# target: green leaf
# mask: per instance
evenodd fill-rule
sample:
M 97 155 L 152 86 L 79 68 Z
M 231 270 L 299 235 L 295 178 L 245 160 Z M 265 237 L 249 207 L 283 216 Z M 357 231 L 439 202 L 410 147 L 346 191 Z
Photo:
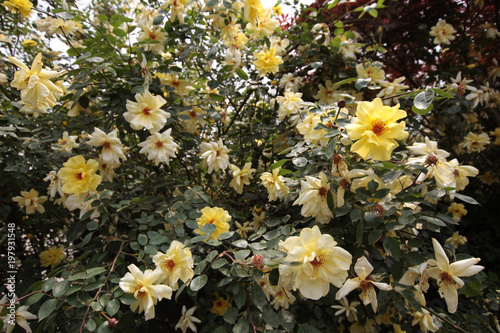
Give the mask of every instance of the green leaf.
M 88 321 L 87 319 L 86 326 L 86 328 L 91 332 L 93 332 L 97 327 L 96 323 L 95 322 L 91 317 Z
M 245 72 L 240 68 L 236 68 L 236 73 L 240 78 L 244 80 L 248 80 L 249 77 L 248 76 L 246 72 Z
M 46 301 L 41 305 L 41 306 L 38 313 L 38 318 L 39 322 L 41 321 L 48 316 L 53 312 L 57 305 L 58 301 L 57 299 L 50 299 Z
M 476 205 L 480 205 L 474 198 L 464 195 L 458 193 L 454 193 L 454 197 L 460 200 L 470 204 Z
M 93 220 L 87 223 L 87 229 L 90 231 L 96 230 L 98 227 L 98 222 Z
M 300 35 L 300 38 L 303 44 L 311 44 L 314 40 L 314 36 L 308 31 L 304 32 Z
M 399 243 L 395 238 L 391 237 L 386 237 L 383 242 L 383 246 L 387 253 L 391 256 L 396 259 L 400 258 L 402 254 Z
M 442 97 L 450 99 L 456 98 L 452 95 L 451 95 L 445 91 L 442 90 L 437 88 L 432 88 L 432 89 L 434 92 Z
M 232 243 L 233 246 L 241 248 L 245 248 L 248 247 L 248 242 L 246 240 L 242 239 L 238 240 L 237 240 L 233 242 Z
M 203 274 L 203 275 L 197 277 L 192 280 L 190 285 L 190 289 L 195 292 L 201 289 L 207 283 L 208 279 L 207 275 Z
M 292 314 L 289 312 L 283 309 L 278 313 L 280 323 L 284 329 L 288 332 L 292 332 L 292 331 L 295 326 L 295 320 Z
M 226 322 L 232 325 L 235 324 L 237 318 L 238 310 L 236 307 L 229 307 L 223 317 Z
M 363 231 L 363 225 L 362 221 L 359 221 L 357 226 L 356 229 L 356 242 L 358 247 L 362 245 Z
M 420 218 L 435 225 L 442 227 L 446 227 L 446 225 L 443 221 L 438 218 L 429 216 L 422 215 Z
M 273 169 L 279 168 L 286 163 L 289 159 L 283 159 L 279 161 L 274 163 L 275 164 L 271 165 L 270 170 L 275 170 Z
M 257 308 L 261 311 L 263 311 L 263 307 L 267 304 L 267 300 L 265 294 L 262 289 L 258 283 L 253 283 L 251 287 L 252 299 Z M 277 326 L 272 326 L 275 327 Z
M 222 258 L 220 258 L 213 262 L 214 263 L 210 266 L 214 269 L 218 269 L 222 267 L 228 263 L 226 259 Z
M 208 0 L 206 4 L 207 7 L 214 7 L 218 4 L 220 0 Z
M 321 331 L 320 331 L 314 327 L 306 324 L 307 325 L 301 325 L 298 330 L 297 333 L 321 333 Z
M 382 235 L 382 230 L 378 229 L 374 229 L 376 230 L 372 230 L 368 235 L 368 244 L 373 244 L 377 242 L 380 238 Z
M 114 300 L 109 301 L 106 306 L 106 312 L 107 312 L 109 316 L 114 316 L 118 311 L 120 307 L 120 302 L 116 299 L 112 299 Z
M 41 292 L 39 292 L 29 297 L 24 303 L 24 305 L 31 305 L 36 303 L 45 295 Z
M 242 288 L 240 286 L 239 292 L 234 296 L 234 300 L 237 307 L 240 308 L 246 303 L 247 296 L 246 291 Z
M 266 305 L 263 310 L 263 318 L 265 323 L 272 326 L 274 328 L 278 328 L 280 324 L 279 316 L 274 312 L 269 305 Z
M 44 282 L 41 288 L 44 292 L 47 292 L 51 290 L 57 282 L 55 279 L 56 278 L 51 278 Z
M 424 115 L 430 112 L 433 108 L 433 104 L 431 104 L 428 108 L 423 110 L 418 108 L 414 106 L 412 106 L 412 111 L 417 114 Z
M 86 273 L 86 277 L 87 279 L 91 277 L 95 276 L 102 273 L 106 272 L 106 269 L 103 267 L 96 267 L 94 268 L 88 269 Z
M 71 283 L 69 281 L 65 280 L 58 283 L 52 288 L 52 293 L 55 298 L 62 296 L 69 288 Z

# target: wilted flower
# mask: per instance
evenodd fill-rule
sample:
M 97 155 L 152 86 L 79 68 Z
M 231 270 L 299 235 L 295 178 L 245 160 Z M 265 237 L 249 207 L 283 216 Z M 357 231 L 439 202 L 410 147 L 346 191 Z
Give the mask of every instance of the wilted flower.
M 470 277 L 480 272 L 484 267 L 476 264 L 481 260 L 478 258 L 473 258 L 461 260 L 450 264 L 447 255 L 437 240 L 433 238 L 432 240 L 435 254 L 435 260 L 430 260 L 429 263 L 430 268 L 428 270 L 429 276 L 437 280 L 440 296 L 445 299 L 449 312 L 452 313 L 456 312 L 458 304 L 458 294 L 457 290 L 465 285 L 464 281 L 459 277 Z
M 188 328 L 192 330 L 193 332 L 197 332 L 197 327 L 196 329 L 195 323 L 201 323 L 201 321 L 197 318 L 193 316 L 194 313 L 196 309 L 196 306 L 193 307 L 186 311 L 186 309 L 185 305 L 183 305 L 182 310 L 182 315 L 175 327 L 175 330 L 180 329 L 184 333 L 186 333 Z
M 62 260 L 65 259 L 64 248 L 62 247 L 50 247 L 49 249 L 40 253 L 39 256 L 41 264 L 42 267 L 46 267 L 51 266 L 52 269 L 59 265 Z
M 155 317 L 155 305 L 164 298 L 170 299 L 172 294 L 172 289 L 168 286 L 159 284 L 163 274 L 160 268 L 158 268 L 153 271 L 148 269 L 144 273 L 137 268 L 133 263 L 127 267 L 130 272 L 126 272 L 125 276 L 120 279 L 119 286 L 124 292 L 132 294 L 138 300 L 129 306 L 133 312 L 138 309 L 138 313 L 145 312 L 145 321 Z
M 336 299 L 339 300 L 349 294 L 353 289 L 361 288 L 362 293 L 359 295 L 364 305 L 371 304 L 373 311 L 377 313 L 378 307 L 378 302 L 376 292 L 374 286 L 375 286 L 382 290 L 392 290 L 391 286 L 385 283 L 376 281 L 370 274 L 373 270 L 373 267 L 363 255 L 357 261 L 354 267 L 354 269 L 358 277 L 347 280 L 344 284 L 338 291 L 336 295 Z
M 217 240 L 221 234 L 229 231 L 229 221 L 231 220 L 231 216 L 229 214 L 225 209 L 217 207 L 209 208 L 211 207 L 205 207 L 201 210 L 202 216 L 197 219 L 198 228 L 194 231 L 204 236 L 204 234 L 200 229 L 207 223 L 215 225 L 216 227 L 215 231 L 210 235 L 210 238 Z
M 57 171 L 51 170 L 43 180 L 46 181 L 50 181 L 50 183 L 48 187 L 48 192 L 51 198 L 55 197 L 58 192 L 61 197 L 65 196 L 64 195 L 64 191 L 62 189 L 62 180 Z
M 293 290 L 299 290 L 304 297 L 316 300 L 324 296 L 329 292 L 330 284 L 340 287 L 347 277 L 352 258 L 351 254 L 342 248 L 338 247 L 332 236 L 328 234 L 321 234 L 317 225 L 312 228 L 306 228 L 302 229 L 299 236 L 291 237 L 280 243 L 280 249 L 288 254 L 284 259 L 286 261 L 300 263 L 299 265 L 291 266 L 283 264 L 279 265 L 280 277 L 286 283 L 290 283 Z
M 285 90 L 285 91 L 298 92 L 300 88 L 304 85 L 303 80 L 301 77 L 295 77 L 292 73 L 288 73 L 284 75 L 283 76 L 279 82 L 279 87 Z
M 407 116 L 406 112 L 399 109 L 399 103 L 394 107 L 384 106 L 380 98 L 376 98 L 373 102 L 362 102 L 357 106 L 356 116 L 349 125 L 346 125 L 347 132 L 351 140 L 358 140 L 351 148 L 352 151 L 357 153 L 364 159 L 372 158 L 375 160 L 385 161 L 390 159 L 392 151 L 398 146 L 396 140 L 405 140 L 408 136 L 408 132 L 404 131 L 406 125 L 404 121 L 397 123 L 396 121 Z
M 69 158 L 68 161 L 63 164 L 64 167 L 60 169 L 59 174 L 63 179 L 62 186 L 63 191 L 68 194 L 79 194 L 84 193 L 90 190 L 96 190 L 97 186 L 101 183 L 101 176 L 95 174 L 99 167 L 97 160 L 90 159 L 86 162 L 84 157 L 80 155 Z
M 165 283 L 174 290 L 178 290 L 177 283 L 179 279 L 183 282 L 186 282 L 194 276 L 193 269 L 194 264 L 190 249 L 186 247 L 180 242 L 174 239 L 166 253 L 159 252 L 152 258 L 157 267 L 161 269 L 164 275 L 161 283 Z
M 429 34 L 433 37 L 435 37 L 433 41 L 435 45 L 436 44 L 444 44 L 449 45 L 451 41 L 455 39 L 454 33 L 458 32 L 453 28 L 453 26 L 447 23 L 446 24 L 446 20 L 439 20 L 437 24 L 431 28 L 431 30 Z
M 45 209 L 42 205 L 48 198 L 47 196 L 43 196 L 39 197 L 39 193 L 35 189 L 31 189 L 29 192 L 25 191 L 21 191 L 21 196 L 12 197 L 12 201 L 17 202 L 21 208 L 26 208 L 26 214 L 34 214 L 36 209 L 40 213 L 44 213 Z
M 162 133 L 154 132 L 146 139 L 147 140 L 137 145 L 142 148 L 139 153 L 148 154 L 148 160 L 153 160 L 156 165 L 163 162 L 168 165 L 171 157 L 175 159 L 179 145 L 174 142 L 170 134 L 172 129 L 170 128 Z

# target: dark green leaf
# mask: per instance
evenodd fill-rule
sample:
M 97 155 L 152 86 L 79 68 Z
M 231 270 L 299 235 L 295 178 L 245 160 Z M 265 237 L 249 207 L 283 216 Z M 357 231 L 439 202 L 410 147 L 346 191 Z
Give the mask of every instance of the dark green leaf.
M 109 301 L 106 306 L 106 311 L 108 314 L 108 315 L 112 317 L 113 316 L 117 313 L 120 307 L 120 302 L 116 299 L 112 299 L 114 300 Z
M 41 306 L 38 313 L 38 320 L 41 321 L 48 316 L 53 312 L 57 305 L 58 301 L 57 299 L 50 299 L 46 301 L 41 305 Z
M 190 288 L 191 290 L 196 292 L 197 291 L 201 289 L 207 283 L 208 279 L 209 278 L 205 275 L 202 275 L 195 278 L 191 281 Z

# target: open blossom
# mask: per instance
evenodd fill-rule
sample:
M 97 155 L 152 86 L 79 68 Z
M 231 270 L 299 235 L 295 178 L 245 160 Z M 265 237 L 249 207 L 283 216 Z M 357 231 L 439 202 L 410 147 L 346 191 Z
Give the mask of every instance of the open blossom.
M 465 189 L 465 188 L 469 183 L 468 177 L 476 177 L 480 171 L 478 169 L 472 166 L 466 165 L 459 165 L 458 159 L 453 159 L 448 163 L 454 168 L 453 173 L 453 179 L 449 186 L 455 187 L 456 191 L 460 191 Z
M 466 242 L 467 244 L 467 239 L 465 236 L 459 235 L 459 233 L 460 232 L 456 231 L 452 234 L 452 236 L 446 239 L 446 242 L 450 244 L 456 249 L 459 245 L 464 245 Z
M 257 59 L 253 63 L 258 71 L 259 71 L 261 76 L 265 76 L 269 73 L 273 73 L 273 74 L 277 73 L 279 69 L 279 65 L 283 63 L 282 57 L 276 55 L 276 48 L 272 47 L 269 49 L 254 53 L 254 57 Z
M 276 199 L 280 198 L 281 199 L 288 195 L 290 190 L 288 186 L 286 186 L 284 177 L 279 175 L 280 168 L 274 168 L 271 173 L 269 172 L 264 172 L 260 177 L 261 181 L 263 186 L 264 185 L 268 191 L 268 197 L 270 201 L 278 200 Z
M 128 266 L 129 273 L 128 271 L 120 280 L 119 285 L 124 292 L 133 294 L 137 301 L 130 305 L 131 311 L 136 311 L 138 308 L 138 313 L 145 312 L 145 321 L 155 317 L 155 305 L 164 298 L 170 299 L 172 295 L 172 289 L 168 286 L 159 284 L 163 274 L 161 269 L 149 270 L 149 269 L 143 272 L 133 264 Z
M 165 283 L 174 290 L 178 289 L 177 283 L 179 279 L 183 282 L 186 282 L 194 276 L 193 269 L 194 264 L 190 249 L 184 246 L 181 242 L 174 240 L 170 245 L 170 246 L 166 253 L 158 252 L 153 258 L 153 262 L 161 269 L 164 274 L 164 278 L 161 283 Z
M 247 162 L 242 169 L 239 168 L 233 164 L 229 165 L 230 170 L 231 168 L 233 178 L 229 185 L 230 187 L 234 188 L 237 193 L 242 194 L 244 185 L 249 185 L 250 181 L 253 177 L 253 173 L 257 170 L 252 168 L 251 167 L 251 162 Z
M 227 296 L 227 298 L 225 298 L 221 296 L 216 292 L 215 294 L 216 298 L 213 302 L 213 306 L 210 310 L 210 312 L 214 313 L 219 316 L 223 316 L 231 306 L 231 303 L 229 302 L 230 296 Z
M 128 100 L 126 105 L 127 111 L 123 115 L 125 119 L 129 122 L 133 130 L 140 130 L 145 128 L 151 132 L 161 130 L 166 123 L 170 115 L 168 112 L 161 110 L 161 107 L 167 103 L 162 97 L 153 95 L 147 90 L 140 94 L 135 94 L 136 103 Z
M 373 267 L 363 255 L 357 261 L 354 267 L 357 277 L 352 279 L 348 279 L 338 291 L 336 295 L 338 301 L 355 289 L 361 288 L 360 298 L 364 305 L 371 304 L 373 311 L 377 313 L 378 307 L 378 303 L 375 286 L 382 290 L 392 290 L 391 286 L 385 283 L 376 281 L 370 274 L 373 270 Z
M 168 39 L 167 34 L 161 30 L 160 26 L 149 27 L 144 25 L 140 26 L 141 30 L 138 35 L 136 39 L 140 42 L 146 41 L 150 41 L 145 43 L 147 44 L 143 44 L 145 51 L 150 51 L 156 54 L 163 52 L 165 47 L 163 43 Z M 151 42 L 158 42 L 156 43 L 149 43 Z
M 193 316 L 194 313 L 196 309 L 196 306 L 191 308 L 187 311 L 185 305 L 183 305 L 182 310 L 182 315 L 175 327 L 175 330 L 180 329 L 184 333 L 186 333 L 188 328 L 192 330 L 192 331 L 196 333 L 197 329 L 195 323 L 201 323 L 201 320 Z
M 21 100 L 26 103 L 35 106 L 39 103 L 46 103 L 50 106 L 54 106 L 57 100 L 54 93 L 62 94 L 64 92 L 49 79 L 56 77 L 61 73 L 54 71 L 43 70 L 42 55 L 40 52 L 33 61 L 31 68 L 29 68 L 20 60 L 14 57 L 9 57 L 10 62 L 21 68 L 14 75 L 14 79 L 11 83 L 11 86 L 21 91 Z
M 306 228 L 302 229 L 299 236 L 291 237 L 280 243 L 280 249 L 288 254 L 284 259 L 286 261 L 300 263 L 299 265 L 290 266 L 283 264 L 279 265 L 280 276 L 285 282 L 291 284 L 292 290 L 299 290 L 304 297 L 316 300 L 324 296 L 329 292 L 330 283 L 339 288 L 347 277 L 352 258 L 351 254 L 342 248 L 338 247 L 336 242 L 330 234 L 321 234 L 317 225 L 312 228 Z
M 107 134 L 98 128 L 97 127 L 93 130 L 95 131 L 87 138 L 91 139 L 86 143 L 93 146 L 102 146 L 101 158 L 105 162 L 109 164 L 120 165 L 120 159 L 127 160 L 123 152 L 124 148 L 120 140 L 117 135 L 118 130 L 116 129 Z
M 48 198 L 47 196 L 43 196 L 39 197 L 39 192 L 32 188 L 29 192 L 25 191 L 21 191 L 21 196 L 12 197 L 12 201 L 17 202 L 21 208 L 26 208 L 26 214 L 34 214 L 36 211 L 40 213 L 44 213 L 45 209 L 42 205 Z
M 32 12 L 33 3 L 28 0 L 6 0 L 1 4 L 7 7 L 10 12 L 16 14 L 16 13 L 20 13 L 23 17 L 28 18 L 30 17 L 33 11 Z
M 79 148 L 79 144 L 75 143 L 78 138 L 78 136 L 72 135 L 68 135 L 68 131 L 64 131 L 63 133 L 63 137 L 56 142 L 54 147 L 52 148 L 55 149 L 60 150 L 60 151 L 69 153 L 71 152 L 73 148 Z
M 342 304 L 340 305 L 333 305 L 330 307 L 338 310 L 335 312 L 335 316 L 338 316 L 344 313 L 349 322 L 353 322 L 358 320 L 356 307 L 361 303 L 359 302 L 351 302 L 350 304 L 346 297 L 343 298 L 338 301 Z
M 279 87 L 285 90 L 285 91 L 298 92 L 300 88 L 304 85 L 303 80 L 301 77 L 295 77 L 292 73 L 288 73 L 284 75 L 283 76 L 279 82 Z
M 50 266 L 53 269 L 59 265 L 62 260 L 66 258 L 63 247 L 50 247 L 48 250 L 41 252 L 39 256 L 41 264 L 42 267 L 46 267 Z
M 207 172 L 210 174 L 214 171 L 218 172 L 219 170 L 223 170 L 229 167 L 229 155 L 227 154 L 229 150 L 223 143 L 221 138 L 218 142 L 201 143 L 200 147 L 201 149 L 201 156 L 203 159 L 202 165 L 208 168 Z
M 0 316 L 0 320 L 3 321 L 3 327 L 2 332 L 11 333 L 14 329 L 16 324 L 18 325 L 27 332 L 31 333 L 32 331 L 27 320 L 33 320 L 37 319 L 37 316 L 33 314 L 28 311 L 29 306 L 24 305 L 18 307 L 13 314 L 14 318 L 10 317 L 10 313 L 4 316 Z M 8 304 L 9 301 L 6 293 L 5 296 L 0 300 L 0 304 Z M 0 306 L 0 315 L 4 310 L 6 306 Z
M 290 91 L 286 91 L 284 96 L 279 96 L 275 99 L 279 104 L 278 115 L 280 121 L 283 121 L 286 116 L 290 116 L 294 115 L 298 113 L 302 107 L 303 100 L 302 99 L 302 93 L 294 93 Z
M 398 146 L 397 140 L 403 140 L 407 138 L 409 134 L 405 130 L 405 121 L 399 122 L 396 121 L 406 117 L 406 112 L 399 109 L 399 104 L 393 107 L 385 106 L 379 98 L 375 98 L 373 102 L 362 102 L 358 104 L 355 118 L 346 127 L 347 132 L 351 140 L 359 140 L 352 145 L 351 150 L 357 153 L 364 159 L 372 158 L 373 160 L 385 161 L 390 159 L 392 151 Z
M 246 20 L 251 23 L 254 24 L 257 18 L 259 13 L 263 7 L 261 3 L 261 0 L 245 0 L 244 3 L 244 15 Z
M 447 23 L 446 24 L 446 20 L 439 20 L 437 24 L 431 28 L 431 30 L 429 34 L 433 37 L 435 37 L 433 41 L 435 45 L 436 44 L 444 44 L 449 45 L 455 38 L 454 34 L 457 32 L 453 27 L 453 26 Z
M 332 83 L 330 79 L 325 82 L 325 85 L 321 84 L 318 85 L 319 89 L 314 98 L 320 102 L 321 103 L 327 105 L 331 105 L 338 102 L 342 97 L 339 91 L 336 90 L 340 87 L 337 85 Z
M 458 219 L 467 214 L 467 210 L 466 210 L 464 205 L 460 203 L 458 203 L 452 202 L 448 208 L 448 213 L 452 214 L 453 217 L 457 219 Z
M 174 142 L 170 134 L 172 129 L 170 128 L 162 133 L 154 132 L 146 139 L 147 140 L 137 145 L 142 148 L 139 153 L 148 154 L 148 160 L 153 160 L 156 166 L 157 164 L 165 162 L 168 166 L 170 157 L 175 158 L 179 145 Z
M 488 135 L 489 134 L 484 133 L 476 134 L 472 132 L 469 132 L 464 139 L 464 141 L 459 144 L 459 147 L 466 150 L 468 152 L 466 153 L 480 152 L 484 150 L 486 145 L 490 144 L 490 139 Z
M 86 162 L 84 157 L 80 155 L 69 158 L 68 161 L 63 164 L 64 167 L 60 169 L 59 174 L 63 179 L 62 186 L 63 191 L 68 194 L 79 194 L 84 193 L 90 190 L 96 190 L 97 186 L 101 183 L 101 176 L 95 174 L 99 167 L 97 160 L 90 159 Z
M 359 78 L 366 79 L 371 79 L 370 84 L 381 84 L 385 83 L 385 72 L 382 68 L 382 64 L 378 62 L 372 62 L 374 63 L 360 64 L 356 65 L 356 71 Z
M 301 123 L 297 125 L 297 129 L 301 135 L 303 135 L 304 139 L 316 144 L 326 144 L 330 138 L 325 137 L 327 131 L 323 128 L 315 129 L 317 125 L 322 123 L 321 116 L 313 113 L 308 113 L 308 115 L 303 119 Z
M 201 210 L 202 216 L 197 219 L 198 229 L 194 230 L 199 234 L 204 235 L 204 234 L 200 229 L 206 224 L 212 224 L 216 226 L 215 230 L 210 236 L 210 238 L 217 240 L 220 235 L 224 233 L 229 231 L 229 224 L 228 222 L 232 219 L 228 212 L 224 209 L 219 207 L 205 207 Z
M 272 16 L 273 13 L 271 8 L 263 8 L 258 12 L 259 17 L 255 24 L 249 22 L 246 27 L 249 31 L 253 31 L 253 37 L 258 38 L 261 34 L 269 38 L 280 25 L 278 20 Z M 272 44 L 272 47 L 276 47 L 278 55 L 282 53 L 282 47 L 277 47 L 277 44 Z
M 436 280 L 439 287 L 439 293 L 441 298 L 445 298 L 448 310 L 451 313 L 456 312 L 458 305 L 458 292 L 457 290 L 465 285 L 464 281 L 459 277 L 470 277 L 480 272 L 484 267 L 476 264 L 481 260 L 478 258 L 471 258 L 458 261 L 450 264 L 449 260 L 445 252 L 437 240 L 433 238 L 432 240 L 435 254 L 435 260 L 429 260 L 429 266 L 431 266 L 428 270 L 429 276 Z
M 306 180 L 301 182 L 301 190 L 298 198 L 292 205 L 302 205 L 301 214 L 306 217 L 311 216 L 315 217 L 317 222 L 325 224 L 329 222 L 333 217 L 333 213 L 328 206 L 327 200 L 327 196 L 330 190 L 330 186 L 327 177 L 322 171 L 317 178 L 310 176 L 305 176 Z
M 418 277 L 419 281 L 418 286 L 419 291 L 427 292 L 429 285 L 428 281 L 429 277 L 427 270 L 428 262 L 423 263 L 415 266 L 409 267 L 407 271 L 403 275 L 399 281 L 398 284 L 410 287 L 412 287 L 415 283 Z M 393 289 L 400 292 L 406 288 L 397 286 Z

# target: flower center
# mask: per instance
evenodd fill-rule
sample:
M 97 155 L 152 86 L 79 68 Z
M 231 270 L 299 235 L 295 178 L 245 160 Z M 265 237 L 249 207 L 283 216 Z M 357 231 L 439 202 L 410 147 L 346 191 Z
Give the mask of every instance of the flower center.
M 311 261 L 310 262 L 314 269 L 317 269 L 323 265 L 323 262 L 320 256 L 317 256 Z
M 327 190 L 323 187 L 321 187 L 318 192 L 320 196 L 326 196 L 327 192 Z
M 372 131 L 378 136 L 382 135 L 386 130 L 385 122 L 382 120 L 377 118 L 372 121 Z
M 365 292 L 370 288 L 372 287 L 372 282 L 375 281 L 371 276 L 367 276 L 365 280 L 363 280 L 360 284 L 360 286 L 363 292 Z
M 165 260 L 165 261 L 163 265 L 164 268 L 170 271 L 172 271 L 174 268 L 176 264 L 175 263 L 172 259 L 169 259 Z
M 435 155 L 429 155 L 426 159 L 426 164 L 431 165 L 433 165 L 437 163 L 438 159 Z
M 341 155 L 337 153 L 337 155 L 336 153 L 333 157 L 333 163 L 335 164 L 339 164 L 342 160 L 342 159 Z
M 110 143 L 106 141 L 106 142 L 103 143 L 103 147 L 106 149 L 108 149 L 112 146 L 111 145 Z
M 78 180 L 82 180 L 83 178 L 83 172 L 78 172 L 75 174 L 75 178 Z
M 449 285 L 453 283 L 453 279 L 451 275 L 447 272 L 441 272 L 439 276 L 441 280 L 441 282 L 445 285 Z
M 197 117 L 197 113 L 195 111 L 191 111 L 189 114 L 189 117 L 193 119 L 196 119 Z
M 347 189 L 347 186 L 348 188 L 350 182 L 349 181 L 348 179 L 344 178 L 342 178 L 340 182 L 340 186 L 345 189 Z
M 147 116 L 150 115 L 151 111 L 152 111 L 150 107 L 145 107 L 142 111 L 143 114 Z
M 163 142 L 162 141 L 158 141 L 157 143 L 156 141 L 156 147 L 159 148 L 163 147 Z

